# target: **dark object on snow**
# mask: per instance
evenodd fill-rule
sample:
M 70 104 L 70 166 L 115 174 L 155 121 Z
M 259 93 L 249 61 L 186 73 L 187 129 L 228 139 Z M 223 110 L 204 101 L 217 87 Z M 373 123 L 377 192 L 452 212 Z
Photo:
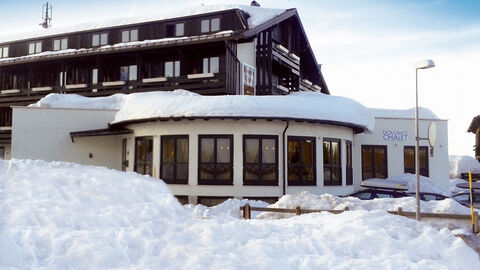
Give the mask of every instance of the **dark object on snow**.
M 257 1 L 253 0 L 255 1 L 252 1 L 250 5 L 252 6 L 259 7 L 260 7 L 260 5 Z

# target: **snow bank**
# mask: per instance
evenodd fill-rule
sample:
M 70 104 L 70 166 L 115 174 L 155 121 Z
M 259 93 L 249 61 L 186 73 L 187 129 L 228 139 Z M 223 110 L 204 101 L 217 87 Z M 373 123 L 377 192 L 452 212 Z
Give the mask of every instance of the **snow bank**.
M 59 94 L 51 93 L 41 99 L 36 103 L 28 105 L 28 107 L 56 108 L 64 108 L 87 109 L 116 110 L 121 109 L 125 98 L 125 94 L 118 93 L 110 96 L 104 97 L 85 97 L 80 95 L 74 94 Z
M 351 210 L 374 210 L 397 211 L 400 206 L 405 211 L 415 212 L 416 206 L 416 201 L 414 197 L 396 198 L 386 198 L 370 200 L 363 200 L 353 197 L 340 197 L 329 194 L 316 195 L 308 192 L 303 192 L 296 194 L 282 196 L 276 203 L 268 206 L 274 208 L 294 208 L 298 206 L 304 209 L 344 210 L 346 206 Z M 447 199 L 439 201 L 421 201 L 421 211 L 431 213 L 470 214 L 470 209 L 460 204 L 452 199 Z M 284 214 L 266 212 L 259 215 L 258 218 L 279 218 L 289 216 Z
M 372 108 L 371 111 L 374 116 L 378 118 L 400 118 L 413 119 L 415 116 L 415 108 L 411 108 L 402 110 L 388 109 L 384 109 Z M 437 120 L 440 118 L 435 114 L 428 108 L 419 107 L 419 119 Z
M 304 215 L 288 219 L 274 220 L 241 220 L 221 210 L 236 207 L 242 202 L 238 200 L 231 200 L 207 213 L 200 214 L 191 207 L 183 207 L 176 201 L 162 181 L 132 173 L 124 173 L 103 168 L 66 163 L 20 160 L 0 161 L 0 269 L 41 269 L 285 269 L 480 269 L 479 256 L 461 240 L 446 229 L 438 230 L 423 223 L 387 214 L 383 211 L 352 211 L 337 215 L 326 213 Z
M 449 161 L 450 169 L 449 174 L 451 179 L 458 178 L 460 178 L 462 173 L 466 173 L 470 170 L 474 173 L 480 173 L 480 164 L 475 158 L 468 156 L 458 156 L 452 155 L 450 156 L 449 157 Z
M 251 16 L 248 19 L 248 25 L 250 29 L 255 27 L 285 12 L 285 9 L 275 9 L 255 7 L 243 5 L 206 5 L 183 9 L 173 10 L 155 15 L 151 16 L 129 17 L 103 21 L 93 22 L 69 26 L 54 27 L 31 32 L 0 36 L 0 43 L 4 43 L 18 40 L 38 38 L 69 33 L 92 30 L 109 27 L 124 26 L 141 23 L 163 20 L 197 15 L 233 9 L 241 9 Z

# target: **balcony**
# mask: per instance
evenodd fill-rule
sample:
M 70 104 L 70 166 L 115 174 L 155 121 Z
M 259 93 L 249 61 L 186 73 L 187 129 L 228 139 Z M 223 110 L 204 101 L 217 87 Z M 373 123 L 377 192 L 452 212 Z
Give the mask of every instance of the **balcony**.
M 53 85 L 44 85 L 32 88 L 6 89 L 0 91 L 0 107 L 6 107 L 14 105 L 27 105 L 35 102 L 44 96 L 50 93 L 77 94 L 88 96 L 106 96 L 118 93 L 129 93 L 153 91 L 170 91 L 178 89 L 188 90 L 203 95 L 226 94 L 235 94 L 236 89 L 232 89 L 228 86 L 230 80 L 239 75 L 229 75 L 225 73 L 208 73 L 204 74 L 192 74 L 175 77 L 169 77 L 145 78 L 135 81 L 118 81 L 100 82 L 96 84 L 88 83 L 82 83 L 68 84 L 63 86 Z M 0 122 L 7 123 L 3 126 L 11 126 L 11 112 L 10 116 L 6 116 L 0 119 Z

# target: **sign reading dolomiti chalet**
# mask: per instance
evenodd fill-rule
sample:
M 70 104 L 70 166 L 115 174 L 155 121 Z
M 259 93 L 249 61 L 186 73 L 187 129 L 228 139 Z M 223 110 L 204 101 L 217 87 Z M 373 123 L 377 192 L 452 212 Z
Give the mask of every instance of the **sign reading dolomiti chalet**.
M 382 133 L 383 139 L 386 141 L 406 141 L 408 138 L 408 132 L 404 130 L 405 131 L 393 130 L 383 130 Z

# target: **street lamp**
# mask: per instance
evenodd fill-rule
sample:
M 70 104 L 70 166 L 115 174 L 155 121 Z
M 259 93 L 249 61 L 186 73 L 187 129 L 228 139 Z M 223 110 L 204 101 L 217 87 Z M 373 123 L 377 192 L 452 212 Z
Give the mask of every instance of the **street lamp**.
M 429 59 L 427 60 L 423 60 L 416 63 L 416 95 L 415 118 L 415 163 L 416 185 L 416 220 L 420 220 L 420 211 L 419 188 L 420 190 L 419 183 L 419 139 L 420 141 L 419 135 L 418 112 L 418 69 L 426 69 L 435 67 L 435 63 Z

